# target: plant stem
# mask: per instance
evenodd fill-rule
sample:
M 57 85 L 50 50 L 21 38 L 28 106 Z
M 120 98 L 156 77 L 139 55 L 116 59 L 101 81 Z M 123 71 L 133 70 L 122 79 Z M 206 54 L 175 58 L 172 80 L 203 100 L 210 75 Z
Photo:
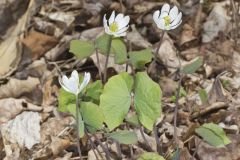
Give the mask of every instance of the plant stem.
M 151 151 L 152 153 L 153 150 L 147 140 L 144 134 L 142 127 L 140 126 L 139 130 L 140 128 L 140 132 L 142 136 L 142 137 L 146 144 L 150 152 Z
M 97 65 L 98 69 L 99 77 L 103 84 L 103 80 L 101 70 L 99 56 L 98 49 L 96 49 L 96 53 L 97 63 L 98 67 Z
M 111 159 L 110 156 L 111 155 L 109 151 L 102 143 L 94 133 L 93 135 L 94 137 L 101 147 L 105 153 L 106 155 L 106 159 L 109 160 Z
M 79 139 L 80 141 L 80 138 L 79 133 L 80 135 L 79 130 L 79 113 L 80 115 L 79 108 L 79 102 L 78 95 L 76 95 L 76 118 L 77 132 L 77 146 L 80 159 L 80 160 L 84 160 L 82 158 L 81 150 L 80 143 Z
M 115 141 L 117 150 L 117 154 L 119 159 L 122 159 L 122 155 L 121 148 L 119 142 Z
M 179 105 L 180 92 L 182 79 L 181 72 L 181 62 L 180 57 L 177 51 L 177 57 L 179 61 L 179 67 L 176 72 L 176 75 L 179 76 L 179 80 L 178 85 L 176 96 L 175 106 L 174 113 L 174 140 L 177 146 L 178 149 L 179 146 L 177 134 L 177 117 Z
M 112 40 L 112 36 L 109 37 L 107 52 L 107 55 L 104 69 L 104 73 L 103 82 L 106 83 L 107 79 L 107 68 L 109 59 L 111 46 Z
M 85 133 L 87 137 L 89 140 L 91 146 L 93 150 L 95 156 L 97 160 L 99 160 L 97 153 L 95 152 L 95 148 L 96 149 L 98 153 L 102 160 L 103 159 L 104 159 L 101 153 L 98 148 L 91 139 L 91 137 L 90 137 L 88 132 L 86 128 L 85 130 Z
M 162 31 L 161 35 L 160 36 L 160 40 L 159 40 L 157 48 L 154 54 L 154 58 L 153 63 L 156 64 L 157 58 L 158 53 L 162 43 L 163 37 L 165 33 L 165 31 Z
M 159 154 L 162 155 L 161 143 L 160 143 L 158 135 L 157 127 L 154 123 L 154 128 L 153 128 L 155 140 L 157 145 L 156 147 L 158 147 L 156 149 Z
M 156 69 L 157 63 L 157 59 L 159 50 L 161 46 L 162 42 L 165 32 L 166 31 L 162 31 L 161 35 L 160 36 L 160 40 L 159 40 L 157 48 L 154 54 L 154 57 L 152 58 L 154 58 L 152 62 L 149 66 L 148 71 L 149 74 L 153 74 L 154 72 L 155 67 Z

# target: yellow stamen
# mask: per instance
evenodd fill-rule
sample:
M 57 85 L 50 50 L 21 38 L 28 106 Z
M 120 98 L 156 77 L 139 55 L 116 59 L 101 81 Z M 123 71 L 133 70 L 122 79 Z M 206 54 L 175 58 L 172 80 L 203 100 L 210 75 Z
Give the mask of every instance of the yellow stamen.
M 166 16 L 162 19 L 164 19 L 165 25 L 167 28 L 169 26 L 171 22 L 171 18 L 168 16 Z
M 115 32 L 119 31 L 118 30 L 118 24 L 115 22 L 112 23 L 112 25 L 111 23 L 109 27 L 110 31 Z

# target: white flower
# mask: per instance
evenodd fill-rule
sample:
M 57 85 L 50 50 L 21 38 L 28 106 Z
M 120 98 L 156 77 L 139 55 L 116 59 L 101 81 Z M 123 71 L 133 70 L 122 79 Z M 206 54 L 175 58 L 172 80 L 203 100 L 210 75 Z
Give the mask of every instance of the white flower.
M 65 90 L 68 92 L 72 93 L 76 95 L 77 95 L 86 87 L 89 82 L 91 77 L 90 73 L 87 73 L 85 72 L 83 81 L 80 85 L 79 80 L 78 72 L 75 69 L 71 74 L 70 78 L 69 78 L 65 75 L 62 76 L 62 78 L 59 78 L 59 82 L 60 84 L 63 88 Z
M 157 27 L 163 30 L 171 30 L 176 28 L 181 24 L 182 20 L 182 13 L 178 11 L 178 9 L 175 5 L 170 11 L 170 5 L 168 4 L 164 4 L 161 10 L 161 14 L 159 10 L 155 11 L 153 15 L 153 19 L 154 21 L 157 25 Z
M 129 16 L 125 16 L 122 14 L 118 14 L 115 18 L 115 11 L 113 11 L 108 21 L 106 18 L 106 14 L 104 15 L 103 22 L 105 30 L 106 33 L 110 35 L 114 35 L 112 36 L 117 37 L 126 36 L 126 32 L 129 26 L 128 23 L 129 25 L 130 18 Z

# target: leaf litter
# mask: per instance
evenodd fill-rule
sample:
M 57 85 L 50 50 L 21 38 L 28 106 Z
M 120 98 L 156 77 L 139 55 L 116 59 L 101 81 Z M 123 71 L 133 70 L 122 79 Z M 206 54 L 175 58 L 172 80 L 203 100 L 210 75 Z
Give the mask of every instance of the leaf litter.
M 13 24 L 7 23 L 1 24 L 0 32 L 2 33 L 0 45 L 1 50 L 0 57 L 0 126 L 1 130 L 0 143 L 0 158 L 11 159 L 27 159 L 31 158 L 54 159 L 72 159 L 77 157 L 76 144 L 75 140 L 76 136 L 73 117 L 66 113 L 62 113 L 57 110 L 57 97 L 59 93 L 59 86 L 57 80 L 60 69 L 67 74 L 74 68 L 80 72 L 89 71 L 93 75 L 93 79 L 98 79 L 98 61 L 95 53 L 89 58 L 78 60 L 69 52 L 69 45 L 71 40 L 94 40 L 103 33 L 102 22 L 103 13 L 108 9 L 123 11 L 131 16 L 131 28 L 128 34 L 126 43 L 129 51 L 144 49 L 148 47 L 156 48 L 160 33 L 151 22 L 151 13 L 162 6 L 163 2 L 151 1 L 108 1 L 102 0 L 97 2 L 92 0 L 83 2 L 79 0 L 46 2 L 42 3 L 30 0 L 22 15 L 16 10 L 11 10 L 11 15 L 16 15 L 18 21 Z M 204 1 L 201 5 L 198 1 L 190 0 L 185 3 L 172 0 L 172 4 L 179 5 L 185 15 L 182 28 L 165 35 L 158 56 L 158 60 L 155 70 L 149 71 L 154 79 L 159 84 L 163 91 L 162 103 L 163 113 L 161 120 L 157 125 L 158 129 L 157 133 L 162 145 L 162 151 L 167 155 L 173 152 L 173 110 L 175 106 L 174 98 L 178 85 L 176 71 L 179 66 L 188 66 L 195 62 L 198 57 L 202 57 L 202 64 L 191 74 L 183 74 L 181 86 L 186 93 L 179 100 L 179 117 L 177 131 L 180 143 L 180 159 L 198 159 L 202 160 L 221 159 L 231 160 L 240 158 L 239 152 L 240 104 L 240 81 L 239 75 L 240 69 L 239 65 L 240 53 L 239 45 L 235 45 L 235 41 L 239 41 L 239 27 L 236 31 L 237 23 L 232 7 L 240 6 L 239 2 L 231 0 L 224 0 L 220 2 Z M 228 144 L 225 148 L 215 148 L 194 134 L 195 129 L 205 123 L 217 123 L 226 133 L 232 143 Z M 131 145 L 135 160 L 145 152 L 149 151 L 145 141 L 139 129 L 137 129 L 138 144 Z M 112 54 L 109 59 L 109 71 L 111 76 L 126 70 L 126 65 L 116 65 Z M 90 160 L 97 158 L 86 139 L 82 139 L 83 155 Z M 153 133 L 145 129 L 143 134 L 155 152 L 157 147 Z M 130 159 L 131 155 L 129 146 L 120 145 L 123 159 Z M 114 154 L 118 153 L 116 146 L 111 142 L 102 138 L 103 143 L 108 146 Z M 105 61 L 105 56 L 99 54 L 100 68 L 102 73 Z M 206 90 L 206 100 L 203 104 L 199 90 Z M 30 61 L 22 63 L 25 59 L 23 55 L 30 55 Z M 103 151 L 96 139 L 92 139 L 102 153 Z M 129 65 L 127 70 L 130 74 L 133 70 Z M 145 67 L 149 70 L 151 61 Z M 102 133 L 97 133 L 97 137 L 102 137 Z M 29 93 L 34 98 L 29 99 Z M 5 18 L 1 13 L 0 18 Z M 121 125 L 122 129 L 127 126 Z M 23 44 L 26 48 L 22 49 Z

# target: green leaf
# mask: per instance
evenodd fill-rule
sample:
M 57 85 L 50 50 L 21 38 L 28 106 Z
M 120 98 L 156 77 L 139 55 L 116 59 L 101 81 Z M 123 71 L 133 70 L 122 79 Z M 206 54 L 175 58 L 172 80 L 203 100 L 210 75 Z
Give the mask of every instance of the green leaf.
M 91 102 L 81 102 L 81 106 L 80 108 L 81 114 L 83 118 L 84 123 L 88 126 L 97 130 L 101 129 L 103 124 L 104 118 L 103 114 L 100 108 L 95 104 Z
M 129 92 L 131 92 L 133 85 L 133 80 L 132 76 L 131 76 L 126 72 L 122 72 L 118 74 L 125 80 L 125 81 L 128 88 Z
M 146 152 L 142 154 L 137 160 L 166 160 L 164 158 L 156 153 L 152 152 Z
M 125 44 L 121 39 L 117 38 L 116 38 L 112 40 L 112 46 L 114 55 L 115 53 L 114 60 L 116 64 L 122 64 L 126 62 L 127 60 L 127 49 Z
M 213 123 L 206 123 L 195 130 L 195 132 L 211 145 L 215 146 L 216 147 L 223 147 L 228 144 L 231 143 L 230 139 L 227 137 L 223 129 L 217 125 Z
M 66 91 L 62 88 L 61 88 L 59 93 L 58 100 L 58 110 L 62 112 L 67 112 L 68 110 L 68 105 L 73 104 L 71 103 L 75 104 L 76 102 L 76 96 L 73 94 Z
M 105 121 L 110 130 L 112 130 L 116 127 L 120 125 L 123 121 L 130 107 L 131 99 L 130 93 L 129 90 L 128 85 L 122 75 L 118 75 L 111 77 L 105 85 L 104 88 L 102 95 L 100 97 L 100 107 L 103 111 L 104 117 L 105 117 Z
M 86 100 L 88 101 L 92 101 L 98 103 L 100 99 L 100 96 L 103 90 L 103 85 L 101 81 L 99 80 L 95 81 L 95 82 L 88 85 L 86 89 Z
M 119 142 L 119 143 L 128 145 L 129 144 L 136 144 L 138 140 L 137 137 L 136 133 L 132 131 L 128 131 L 124 130 L 122 131 L 120 131 L 109 133 L 108 136 L 113 139 Z
M 143 49 L 145 50 L 137 51 L 133 51 L 128 53 L 130 58 L 130 61 L 135 68 L 140 69 L 144 67 L 146 63 L 152 62 L 151 61 L 152 57 L 152 53 L 150 49 Z
M 72 40 L 70 43 L 70 48 L 69 52 L 73 53 L 74 55 L 80 59 L 82 59 L 86 58 L 90 56 L 94 53 L 95 48 L 93 43 L 92 42 L 84 41 L 76 40 Z
M 193 74 L 195 72 L 202 66 L 203 62 L 203 58 L 201 57 L 197 57 L 194 59 L 188 64 L 184 66 L 183 65 L 182 71 L 187 74 Z
M 204 89 L 200 89 L 198 92 L 200 98 L 202 103 L 205 104 L 206 104 L 208 100 L 208 96 L 206 90 Z
M 126 122 L 128 122 L 130 125 L 135 126 L 139 126 L 139 122 L 138 117 L 136 114 L 132 115 L 131 117 L 127 117 L 125 118 Z
M 84 123 L 80 112 L 79 111 L 78 116 L 79 120 L 78 118 L 79 128 L 79 135 L 81 139 L 83 137 L 85 132 L 84 131 Z M 68 112 L 72 114 L 75 118 L 76 120 L 76 104 L 69 104 L 67 110 L 68 108 Z
M 146 73 L 142 72 L 138 72 L 136 75 L 135 84 L 135 95 L 134 102 L 136 111 L 140 121 L 143 126 L 150 130 L 154 129 L 153 128 L 153 125 L 158 117 L 160 116 L 161 112 L 161 101 L 162 93 L 159 85 L 152 80 Z
M 101 36 L 97 38 L 96 43 L 95 43 L 97 48 L 98 48 L 101 54 L 105 54 L 106 56 L 108 49 L 108 47 L 111 36 L 107 34 L 105 34 L 101 35 Z M 111 54 L 113 50 L 111 46 L 111 48 L 110 52 Z

